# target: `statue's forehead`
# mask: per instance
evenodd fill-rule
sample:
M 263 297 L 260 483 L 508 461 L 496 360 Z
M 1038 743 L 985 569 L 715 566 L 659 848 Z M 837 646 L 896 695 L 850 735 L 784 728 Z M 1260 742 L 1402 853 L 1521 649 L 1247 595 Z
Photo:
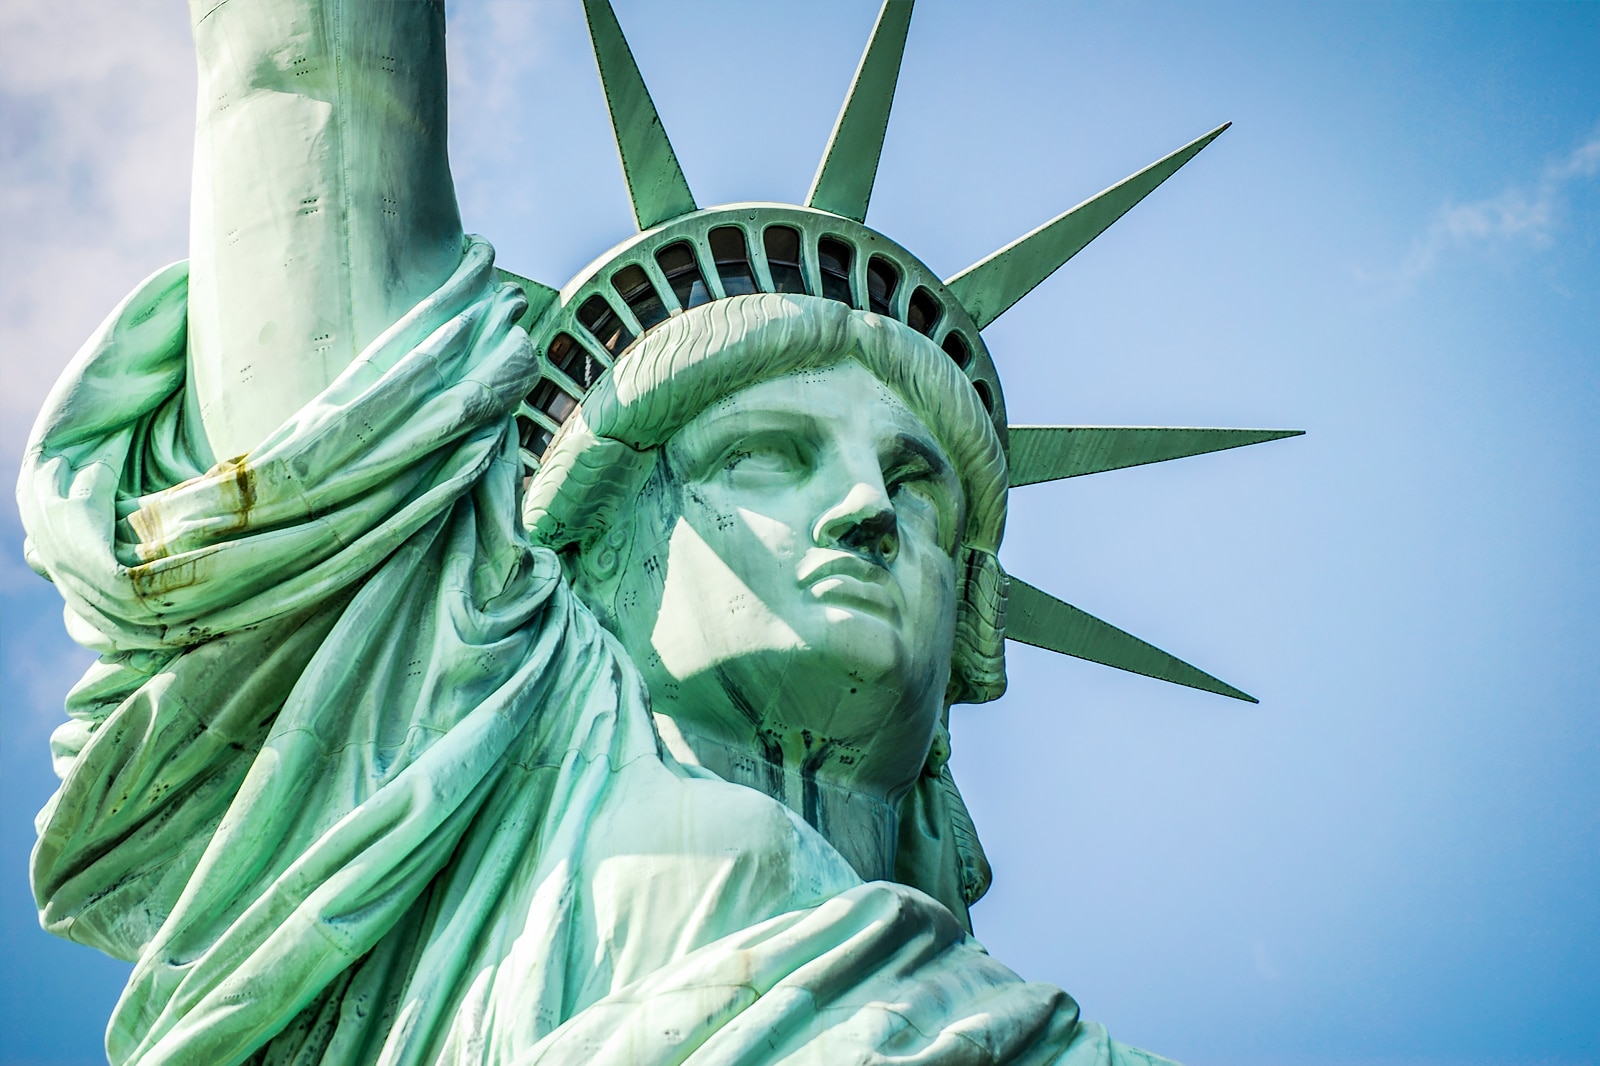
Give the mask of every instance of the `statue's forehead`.
M 868 435 L 912 435 L 943 455 L 945 450 L 926 421 L 890 386 L 857 361 L 847 360 L 829 366 L 804 368 L 748 385 L 715 400 L 676 432 L 671 440 L 695 439 L 716 427 L 732 432 L 755 428 L 815 432 L 829 429 L 866 431 Z

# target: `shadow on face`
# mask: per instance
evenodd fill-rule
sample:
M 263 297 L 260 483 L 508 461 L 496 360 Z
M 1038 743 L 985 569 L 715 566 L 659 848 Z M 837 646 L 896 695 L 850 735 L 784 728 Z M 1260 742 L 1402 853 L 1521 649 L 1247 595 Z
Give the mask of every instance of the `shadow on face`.
M 847 362 L 755 384 L 707 408 L 669 440 L 627 523 L 582 560 L 576 584 L 643 671 L 657 712 L 671 716 L 687 734 L 745 750 L 768 763 L 805 771 L 857 790 L 894 800 L 915 778 L 927 753 L 949 676 L 957 591 L 955 556 L 965 505 L 952 464 L 929 430 L 895 393 L 856 362 Z

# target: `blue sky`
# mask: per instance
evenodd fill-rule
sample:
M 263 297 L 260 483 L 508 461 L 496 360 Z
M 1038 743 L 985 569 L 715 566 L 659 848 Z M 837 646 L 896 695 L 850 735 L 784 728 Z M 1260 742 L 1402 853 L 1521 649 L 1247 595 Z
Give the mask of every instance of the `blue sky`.
M 994 890 L 974 911 L 979 939 L 1024 976 L 1061 984 L 1118 1036 L 1196 1065 L 1600 1063 L 1600 561 L 1600 5 L 969 4 L 923 0 L 914 23 L 870 221 L 946 275 L 1225 119 L 1235 128 L 987 332 L 1015 422 L 1300 426 L 1306 438 L 1015 492 L 1003 560 L 1009 569 L 1259 695 L 1254 708 L 1014 646 L 1006 699 L 955 713 L 955 768 L 997 872 Z M 9 0 L 0 10 L 1 452 L 11 470 L 47 385 L 97 321 L 136 280 L 184 253 L 193 77 L 181 4 Z M 577 4 L 459 0 L 451 9 L 452 157 L 467 226 L 491 238 L 505 267 L 558 285 L 632 228 Z M 632 3 L 617 7 L 700 203 L 802 197 L 875 13 L 872 3 Z M 92 1063 L 124 968 L 38 932 L 25 879 L 32 816 L 52 790 L 46 740 L 83 657 L 63 637 L 55 594 L 22 566 L 15 506 L 0 504 L 4 692 L 0 732 L 0 1063 Z

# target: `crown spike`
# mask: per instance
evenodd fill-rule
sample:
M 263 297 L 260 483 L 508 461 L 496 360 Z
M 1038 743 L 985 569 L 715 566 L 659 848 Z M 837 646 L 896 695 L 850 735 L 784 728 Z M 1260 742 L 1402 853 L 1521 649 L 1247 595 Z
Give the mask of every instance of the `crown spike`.
M 1224 124 L 1016 240 L 947 280 L 946 284 L 980 329 L 985 328 L 1134 206 L 1231 125 Z
M 1008 583 L 1005 637 L 1038 647 L 1161 680 L 1253 703 L 1259 700 L 1112 625 L 1058 599 L 1013 576 Z
M 885 0 L 832 132 L 806 200 L 806 205 L 861 222 L 865 219 L 885 137 L 913 7 L 913 0 Z
M 1010 486 L 1021 486 L 1159 462 L 1301 435 L 1303 430 L 1156 427 L 1010 426 L 1008 453 Z
M 697 207 L 680 165 L 613 10 L 608 0 L 584 0 L 584 9 L 636 222 L 641 231 L 673 218 L 695 211 Z

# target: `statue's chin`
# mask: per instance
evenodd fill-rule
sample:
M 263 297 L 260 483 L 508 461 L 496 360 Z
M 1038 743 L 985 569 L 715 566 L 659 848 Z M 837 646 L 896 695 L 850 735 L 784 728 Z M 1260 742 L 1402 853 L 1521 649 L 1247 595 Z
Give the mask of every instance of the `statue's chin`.
M 813 624 L 801 630 L 806 646 L 795 651 L 797 661 L 813 666 L 818 675 L 853 679 L 856 685 L 840 682 L 844 690 L 866 684 L 897 693 L 918 688 L 917 674 L 926 672 L 925 652 L 920 658 L 897 623 L 869 610 L 847 606 L 825 605 L 818 608 Z
M 925 658 L 912 655 L 897 633 L 876 618 L 851 618 L 832 621 L 809 644 L 750 652 L 723 660 L 693 676 L 651 688 L 655 709 L 680 721 L 688 732 L 715 737 L 764 761 L 787 768 L 807 767 L 809 772 L 849 788 L 884 797 L 896 794 L 919 773 L 942 706 L 943 678 L 933 676 Z

